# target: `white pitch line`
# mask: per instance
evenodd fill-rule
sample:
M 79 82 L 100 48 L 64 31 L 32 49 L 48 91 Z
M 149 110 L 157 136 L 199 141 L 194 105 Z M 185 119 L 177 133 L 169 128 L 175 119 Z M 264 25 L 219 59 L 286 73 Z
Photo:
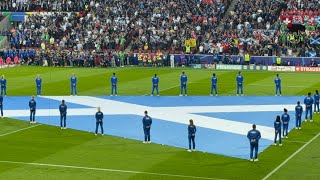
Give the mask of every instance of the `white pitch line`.
M 297 154 L 301 151 L 313 141 L 319 136 L 320 136 L 320 131 L 318 134 L 311 139 L 305 144 L 294 153 L 283 162 L 272 171 L 263 178 L 262 180 L 266 180 L 267 179 L 271 176 L 284 165 Z
M 25 130 L 33 128 L 41 125 L 42 124 L 37 124 L 37 125 L 29 127 L 23 128 L 18 130 L 3 134 L 0 134 L 0 137 L 8 135 L 19 132 Z
M 223 180 L 221 179 L 205 177 L 189 176 L 185 175 L 167 174 L 160 173 L 146 172 L 139 171 L 121 170 L 115 169 L 101 168 L 85 167 L 79 166 L 63 165 L 55 164 L 37 163 L 20 162 L 10 161 L 0 161 L 0 163 L 15 164 L 26 165 L 39 166 L 54 167 L 65 168 L 76 169 L 91 170 L 100 171 L 117 172 L 122 173 L 139 174 L 152 175 L 156 176 L 175 177 L 183 178 L 196 179 L 218 180 Z

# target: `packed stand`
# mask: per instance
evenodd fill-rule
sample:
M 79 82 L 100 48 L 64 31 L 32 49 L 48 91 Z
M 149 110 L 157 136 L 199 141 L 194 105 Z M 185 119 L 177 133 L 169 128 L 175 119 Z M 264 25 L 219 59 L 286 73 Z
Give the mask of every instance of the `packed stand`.
M 88 0 L 1 0 L 0 3 L 0 11 L 21 12 L 77 12 L 84 11 L 89 4 L 90 6 L 90 1 Z
M 26 21 L 21 23 L 13 30 L 5 32 L 10 40 L 11 48 L 19 49 L 24 47 L 29 48 L 39 48 L 46 50 L 47 48 L 60 49 L 70 48 L 78 50 L 87 49 L 94 49 L 99 51 L 102 49 L 124 49 L 126 40 L 130 42 L 130 34 L 133 30 L 128 26 L 133 15 L 132 13 L 125 13 L 123 9 L 130 9 L 128 3 L 121 1 L 109 1 L 108 5 L 104 4 L 98 4 L 89 8 L 85 13 L 67 12 L 55 12 L 35 13 L 27 17 Z
M 159 49 L 166 50 L 174 50 L 179 51 L 184 50 L 184 46 L 185 40 L 192 38 L 196 39 L 198 45 L 203 41 L 203 37 L 208 33 L 217 28 L 219 22 L 223 17 L 230 3 L 230 0 L 218 1 L 211 1 L 206 0 L 201 1 L 191 0 L 162 1 L 154 0 L 144 0 L 139 3 L 137 16 L 134 22 L 133 22 L 138 31 L 136 31 L 133 37 L 133 45 L 132 49 L 137 50 L 155 50 Z

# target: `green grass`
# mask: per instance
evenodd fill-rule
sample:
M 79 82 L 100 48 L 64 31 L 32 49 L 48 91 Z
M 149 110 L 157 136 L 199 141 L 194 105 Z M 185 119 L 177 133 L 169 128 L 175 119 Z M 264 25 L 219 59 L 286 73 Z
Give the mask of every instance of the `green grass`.
M 132 180 L 141 179 L 153 180 L 172 179 L 192 179 L 185 177 L 179 177 L 104 171 L 100 170 L 79 169 L 62 167 L 38 166 L 27 164 L 14 164 L 2 162 L 7 161 L 33 163 L 39 163 L 96 168 L 146 172 L 177 175 L 230 179 L 261 179 L 275 168 L 312 138 L 320 132 L 320 116 L 316 114 L 314 123 L 303 123 L 303 130 L 294 130 L 290 132 L 290 139 L 285 139 L 282 147 L 269 147 L 259 155 L 260 161 L 254 163 L 244 160 L 201 152 L 189 153 L 182 149 L 154 144 L 146 145 L 138 141 L 109 136 L 94 136 L 86 132 L 71 130 L 62 131 L 54 126 L 42 125 L 3 136 L 2 135 L 13 131 L 32 126 L 26 122 L 10 119 L 0 119 L 0 179 L 128 179 Z M 211 73 L 215 72 L 219 79 L 219 95 L 235 95 L 235 81 L 236 71 L 222 71 L 187 69 L 149 68 L 89 69 L 65 68 L 29 67 L 18 67 L 13 68 L 1 69 L 1 73 L 5 75 L 8 82 L 7 92 L 10 97 L 19 95 L 30 96 L 35 93 L 35 77 L 39 73 L 43 79 L 43 95 L 69 95 L 70 88 L 69 79 L 71 74 L 75 73 L 78 78 L 78 87 L 79 95 L 108 95 L 110 91 L 110 77 L 113 71 L 117 73 L 119 80 L 118 88 L 121 95 L 145 95 L 151 92 L 151 78 L 155 72 L 159 75 L 161 95 L 179 95 L 179 77 L 182 71 L 185 71 L 189 79 L 188 89 L 190 95 L 209 95 Z M 320 144 L 320 138 L 317 138 L 275 173 L 270 179 L 320 179 L 319 169 L 320 167 L 318 151 Z M 313 91 L 320 86 L 319 73 L 281 73 L 283 84 L 283 94 L 288 95 L 304 95 L 309 91 Z M 273 82 L 276 72 L 244 71 L 245 83 L 245 95 L 274 95 L 274 87 Z

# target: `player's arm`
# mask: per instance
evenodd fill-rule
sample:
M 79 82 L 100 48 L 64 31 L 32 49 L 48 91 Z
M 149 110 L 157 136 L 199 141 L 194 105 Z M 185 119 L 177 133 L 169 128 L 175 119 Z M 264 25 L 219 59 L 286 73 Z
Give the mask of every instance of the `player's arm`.
M 257 140 L 261 139 L 261 135 L 260 131 L 258 131 L 258 135 Z
M 146 123 L 145 116 L 142 120 L 143 127 L 144 126 L 146 126 Z
M 247 138 L 251 141 L 250 130 L 247 134 Z
M 307 102 L 306 98 L 305 97 L 304 102 L 305 106 Z

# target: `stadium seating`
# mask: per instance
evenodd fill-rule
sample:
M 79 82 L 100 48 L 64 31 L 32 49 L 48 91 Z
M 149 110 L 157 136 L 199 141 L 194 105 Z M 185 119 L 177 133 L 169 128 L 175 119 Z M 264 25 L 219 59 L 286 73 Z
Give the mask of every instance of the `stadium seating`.
M 7 1 L 0 3 L 0 11 L 29 11 L 25 21 L 17 24 L 16 29 L 0 32 L 9 38 L 11 47 L 16 49 L 31 48 L 62 50 L 85 50 L 98 52 L 103 51 L 123 51 L 128 47 L 134 52 L 147 52 L 154 53 L 158 50 L 167 51 L 178 53 L 185 51 L 187 46 L 191 46 L 191 51 L 203 54 L 226 54 L 243 56 L 247 52 L 254 56 L 275 55 L 319 56 L 320 35 L 319 30 L 320 21 L 316 19 L 320 12 L 317 8 L 316 1 L 302 1 L 300 5 L 294 1 L 280 2 L 276 0 L 267 1 L 259 0 L 234 0 L 233 6 L 229 8 L 232 0 L 220 0 L 216 1 L 208 0 L 199 1 L 193 0 L 180 0 L 170 1 L 148 0 L 118 1 L 114 0 L 106 1 L 50 1 L 33 1 L 29 4 L 24 1 L 14 1 L 15 5 Z M 290 19 L 302 13 L 311 17 L 307 21 L 304 17 L 303 27 L 296 32 L 290 27 L 293 22 L 300 18 Z

